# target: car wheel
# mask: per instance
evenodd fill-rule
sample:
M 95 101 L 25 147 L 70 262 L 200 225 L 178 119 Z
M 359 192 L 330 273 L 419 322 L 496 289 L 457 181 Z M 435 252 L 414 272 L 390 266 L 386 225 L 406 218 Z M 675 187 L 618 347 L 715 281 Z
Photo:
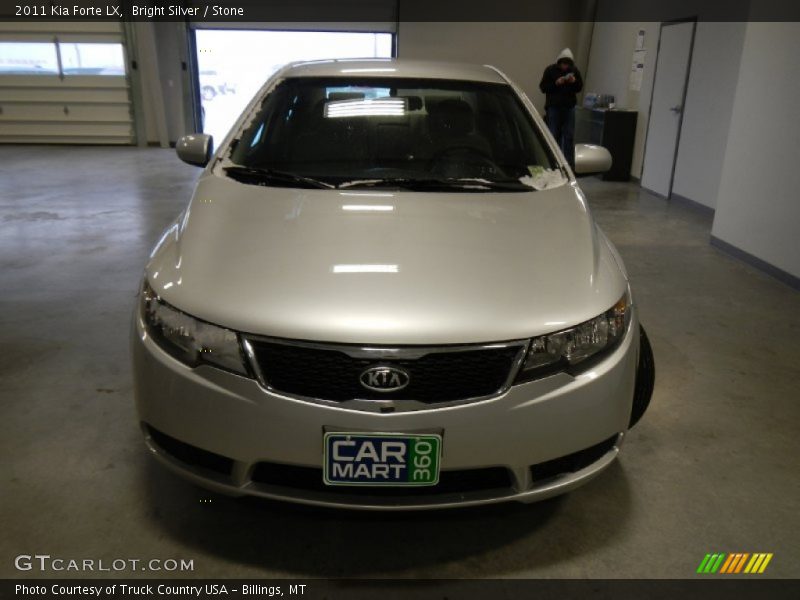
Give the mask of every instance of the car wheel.
M 654 387 L 655 377 L 655 367 L 652 349 L 644 328 L 640 326 L 640 346 L 636 377 L 632 410 L 629 425 L 630 428 L 637 424 L 646 411 L 650 403 Z

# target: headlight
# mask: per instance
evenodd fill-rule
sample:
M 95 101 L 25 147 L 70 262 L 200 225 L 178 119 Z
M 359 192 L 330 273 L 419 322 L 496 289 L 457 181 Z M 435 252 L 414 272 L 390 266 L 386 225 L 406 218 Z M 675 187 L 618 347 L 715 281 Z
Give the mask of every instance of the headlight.
M 161 347 L 179 360 L 192 367 L 206 363 L 241 374 L 247 374 L 237 334 L 233 331 L 198 320 L 174 308 L 160 299 L 145 280 L 142 288 L 140 300 L 141 304 L 141 313 L 148 332 Z
M 524 361 L 517 378 L 516 383 L 532 380 L 559 371 L 569 371 L 573 367 L 615 346 L 623 337 L 630 321 L 631 305 L 629 291 L 610 309 L 597 317 L 566 330 L 538 337 L 532 339 Z

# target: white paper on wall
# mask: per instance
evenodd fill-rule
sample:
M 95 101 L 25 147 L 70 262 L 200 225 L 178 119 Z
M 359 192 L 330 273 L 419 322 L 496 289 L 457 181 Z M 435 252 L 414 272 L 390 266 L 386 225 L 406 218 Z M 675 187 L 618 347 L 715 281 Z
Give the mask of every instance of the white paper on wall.
M 641 90 L 646 52 L 643 48 L 642 50 L 635 50 L 633 54 L 632 64 L 630 76 L 629 86 L 629 90 L 638 92 Z
M 635 49 L 637 51 L 645 49 L 645 30 L 639 30 L 637 34 Z

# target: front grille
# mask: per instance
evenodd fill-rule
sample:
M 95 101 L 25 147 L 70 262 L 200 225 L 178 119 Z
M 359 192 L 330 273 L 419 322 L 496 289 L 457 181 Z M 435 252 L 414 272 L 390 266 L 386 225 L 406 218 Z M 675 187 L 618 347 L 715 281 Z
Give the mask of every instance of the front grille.
M 268 386 L 276 391 L 302 397 L 339 402 L 356 399 L 373 400 L 414 400 L 424 403 L 450 402 L 494 395 L 504 388 L 523 346 L 519 345 L 502 345 L 464 349 L 438 348 L 422 356 L 414 358 L 366 358 L 349 356 L 341 346 L 324 348 L 274 342 L 250 340 L 250 345 L 262 376 Z M 391 392 L 373 391 L 361 385 L 360 376 L 365 369 L 377 366 L 401 367 L 409 373 L 410 381 L 404 389 Z
M 512 485 L 512 479 L 509 470 L 503 467 L 482 468 L 466 470 L 441 471 L 438 484 L 431 486 L 399 487 L 359 486 L 327 486 L 323 480 L 323 470 L 319 468 L 297 466 L 266 462 L 256 464 L 251 477 L 252 481 L 263 484 L 313 492 L 343 493 L 349 495 L 357 495 L 391 497 L 423 496 L 444 494 L 477 492 L 486 490 L 509 489 Z

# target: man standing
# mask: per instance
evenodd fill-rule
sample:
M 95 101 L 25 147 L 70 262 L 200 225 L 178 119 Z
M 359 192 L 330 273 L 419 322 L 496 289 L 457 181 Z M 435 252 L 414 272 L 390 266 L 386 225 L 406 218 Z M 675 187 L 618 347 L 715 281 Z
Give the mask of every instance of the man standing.
M 549 66 L 545 69 L 539 86 L 541 91 L 546 94 L 545 117 L 547 125 L 557 142 L 570 166 L 574 168 L 574 141 L 576 94 L 582 90 L 583 83 L 581 75 L 574 63 L 572 52 L 569 48 L 565 48 L 558 56 L 556 63 Z

